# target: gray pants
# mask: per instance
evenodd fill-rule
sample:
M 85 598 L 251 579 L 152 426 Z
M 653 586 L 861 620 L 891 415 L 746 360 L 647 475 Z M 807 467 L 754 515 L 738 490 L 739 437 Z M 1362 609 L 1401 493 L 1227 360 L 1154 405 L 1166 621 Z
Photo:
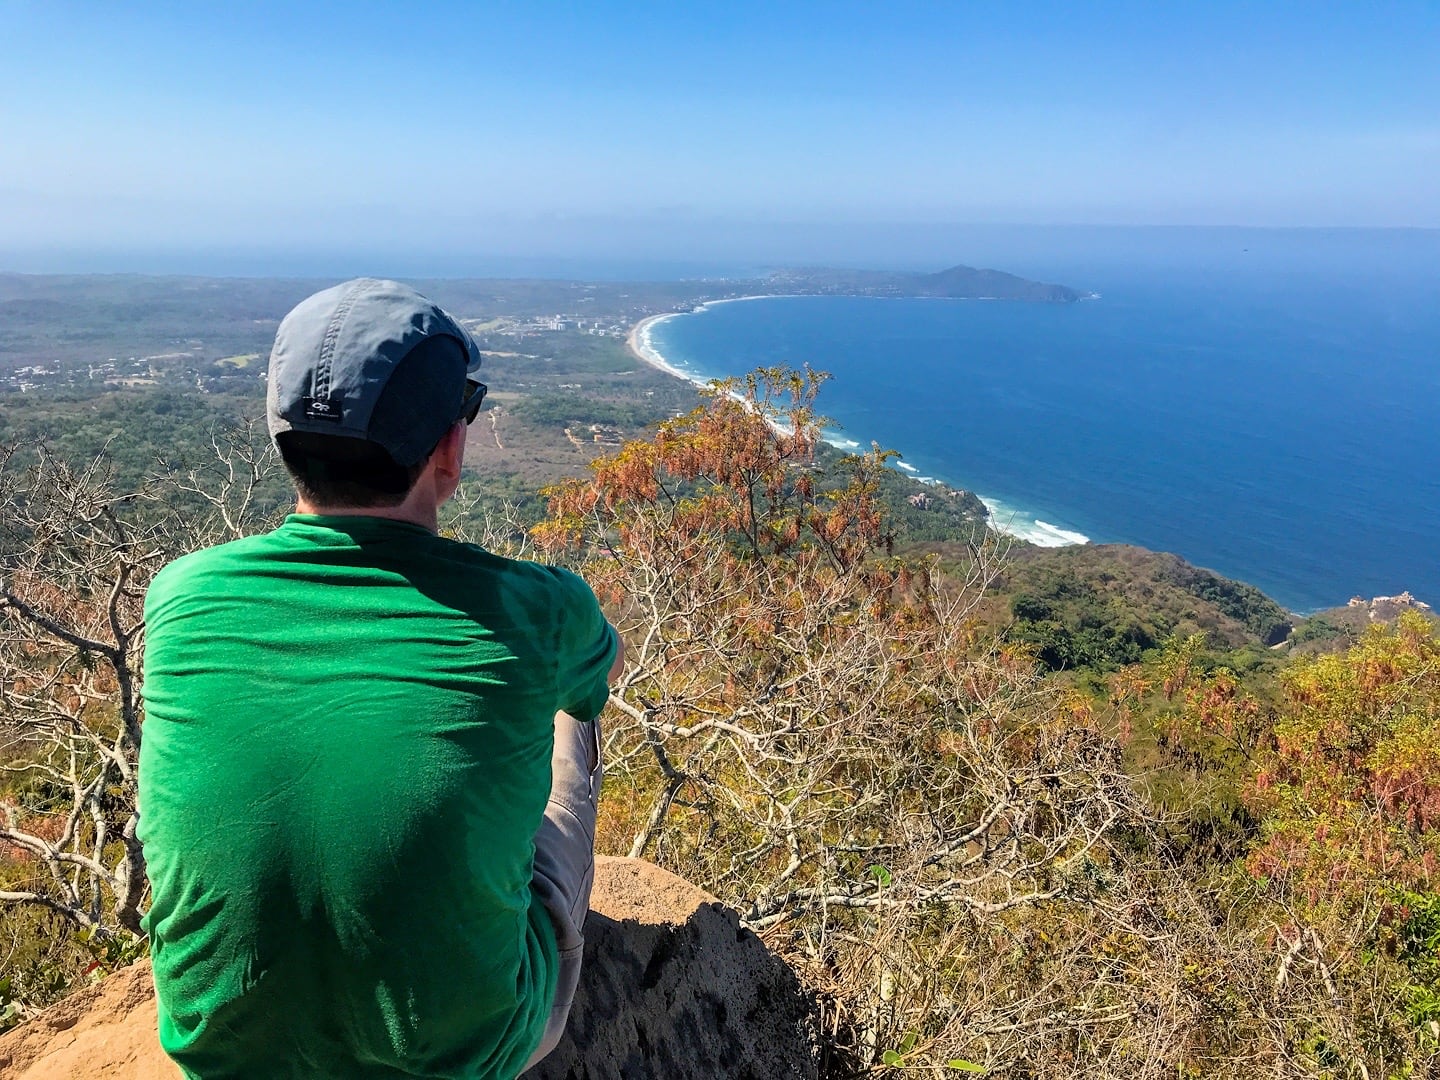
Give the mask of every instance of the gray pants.
M 581 723 L 562 711 L 555 716 L 555 744 L 552 759 L 552 791 L 536 837 L 533 889 L 554 922 L 559 950 L 559 969 L 555 999 L 541 1042 L 526 1064 L 527 1070 L 553 1050 L 563 1034 L 578 983 L 584 940 L 581 932 L 588 910 L 594 875 L 594 843 L 597 802 L 604 770 L 600 758 L 600 722 Z

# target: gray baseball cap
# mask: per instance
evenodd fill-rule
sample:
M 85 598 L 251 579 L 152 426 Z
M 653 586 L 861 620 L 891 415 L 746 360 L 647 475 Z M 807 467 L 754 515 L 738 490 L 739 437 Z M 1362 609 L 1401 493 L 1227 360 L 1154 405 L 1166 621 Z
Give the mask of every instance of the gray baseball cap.
M 459 418 L 472 419 L 485 389 L 473 376 L 482 363 L 480 353 L 469 333 L 447 313 L 414 290 L 395 281 L 361 278 L 318 292 L 297 305 L 280 324 L 270 358 L 267 397 L 268 426 L 272 437 L 290 431 L 368 441 L 383 447 L 400 466 L 411 466 L 423 460 Z

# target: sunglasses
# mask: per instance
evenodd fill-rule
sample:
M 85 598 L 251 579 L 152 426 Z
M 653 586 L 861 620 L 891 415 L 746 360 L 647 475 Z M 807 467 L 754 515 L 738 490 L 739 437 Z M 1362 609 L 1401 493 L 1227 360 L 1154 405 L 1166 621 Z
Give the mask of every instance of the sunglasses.
M 486 384 L 467 378 L 460 414 L 468 425 L 472 423 L 476 417 L 488 390 Z

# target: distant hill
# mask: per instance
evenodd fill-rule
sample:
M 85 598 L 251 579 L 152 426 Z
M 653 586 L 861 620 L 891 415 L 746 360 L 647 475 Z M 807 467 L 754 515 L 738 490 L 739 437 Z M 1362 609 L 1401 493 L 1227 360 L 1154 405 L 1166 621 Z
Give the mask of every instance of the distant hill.
M 1009 606 L 1010 638 L 1035 645 L 1039 660 L 1052 670 L 1090 668 L 1101 671 L 1140 660 L 1143 654 L 1171 636 L 1204 633 L 1213 648 L 1270 647 L 1286 639 L 1295 618 L 1254 587 L 1194 566 L 1175 555 L 1124 545 L 1082 545 L 1055 549 L 1018 547 L 991 593 L 993 601 Z
M 766 280 L 766 286 L 792 293 L 930 298 L 1018 300 L 1032 302 L 1069 303 L 1082 299 L 1082 294 L 1066 286 L 1038 282 L 1000 271 L 959 265 L 934 273 L 818 268 L 787 269 L 774 272 Z

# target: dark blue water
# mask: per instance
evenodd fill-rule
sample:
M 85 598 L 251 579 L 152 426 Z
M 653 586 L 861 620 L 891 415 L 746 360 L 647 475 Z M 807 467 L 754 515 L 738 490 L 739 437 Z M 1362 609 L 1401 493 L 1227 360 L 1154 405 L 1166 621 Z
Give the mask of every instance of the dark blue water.
M 1075 265 L 1061 282 L 1102 292 L 1100 300 L 1067 305 L 816 297 L 770 299 L 717 305 L 654 325 L 650 343 L 671 363 L 701 377 L 741 373 L 759 364 L 813 365 L 834 375 L 820 396 L 819 411 L 838 420 L 843 438 L 899 449 L 915 474 L 976 490 L 1013 531 L 1042 542 L 1125 542 L 1168 551 L 1255 585 L 1297 612 L 1408 589 L 1422 599 L 1440 603 L 1440 296 L 1440 262 L 1339 259 L 1276 265 L 1238 249 L 1219 260 L 1152 260 L 1145 266 Z

